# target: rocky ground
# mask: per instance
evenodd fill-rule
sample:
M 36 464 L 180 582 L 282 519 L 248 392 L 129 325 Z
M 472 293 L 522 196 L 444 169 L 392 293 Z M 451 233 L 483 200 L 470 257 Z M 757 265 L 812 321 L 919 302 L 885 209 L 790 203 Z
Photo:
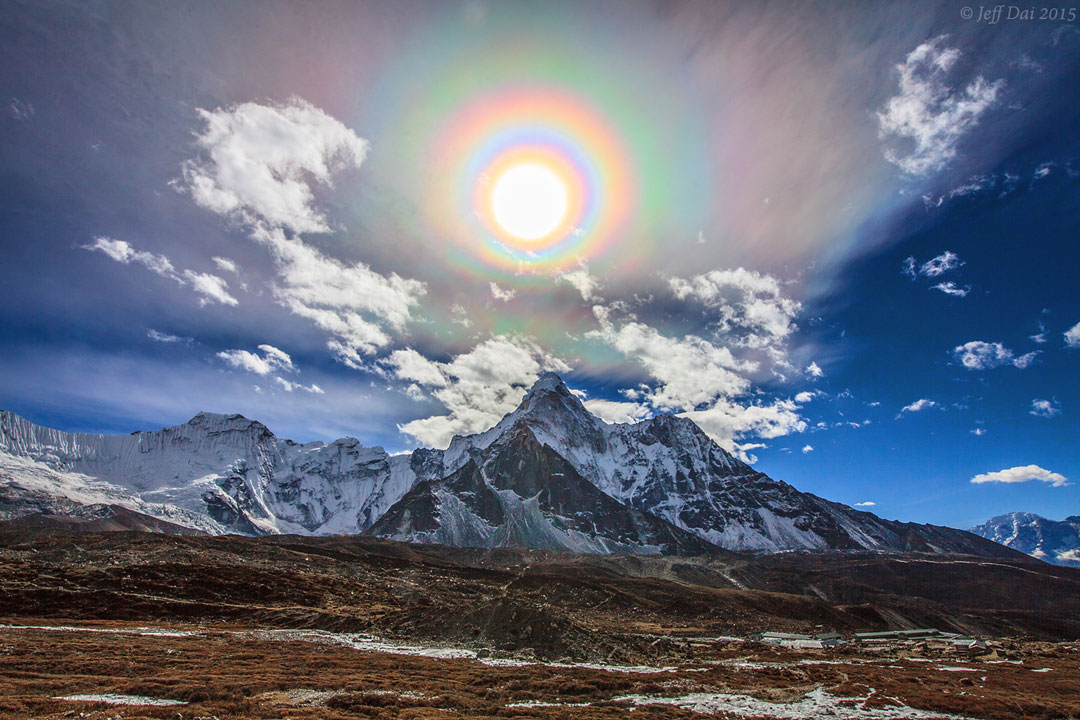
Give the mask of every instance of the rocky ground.
M 915 647 L 866 650 L 850 646 L 828 651 L 794 651 L 734 640 L 698 639 L 683 662 L 662 666 L 614 666 L 543 662 L 443 647 L 390 645 L 366 637 L 317 631 L 258 630 L 238 627 L 117 623 L 36 626 L 17 618 L 0 627 L 0 716 L 15 718 L 261 718 L 623 718 L 630 711 L 642 718 L 692 718 L 707 713 L 725 717 L 813 718 L 1063 718 L 1080 716 L 1080 649 L 1072 644 L 1002 641 L 979 657 Z
M 942 713 L 977 718 L 1080 717 L 1080 651 L 1070 642 L 1080 637 L 1080 571 L 1028 561 L 856 554 L 651 558 L 416 546 L 358 537 L 183 537 L 146 533 L 75 533 L 0 526 L 0 717 L 321 718 L 354 717 L 623 717 L 690 717 L 703 711 L 731 717 L 940 717 Z M 978 656 L 931 645 L 857 647 L 820 651 L 785 650 L 742 640 L 763 630 L 796 632 L 878 630 L 929 626 L 986 637 L 991 645 Z

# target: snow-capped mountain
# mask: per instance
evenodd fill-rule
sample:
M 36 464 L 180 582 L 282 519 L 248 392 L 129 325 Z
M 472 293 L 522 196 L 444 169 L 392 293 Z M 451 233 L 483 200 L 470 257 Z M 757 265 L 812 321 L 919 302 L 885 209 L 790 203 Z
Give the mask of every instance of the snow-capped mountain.
M 970 532 L 1052 564 L 1080 567 L 1080 516 L 1070 516 L 1061 521 L 1050 520 L 1031 513 L 1015 512 L 991 518 L 984 524 L 971 528 Z
M 263 534 L 285 532 L 309 534 L 360 533 L 408 491 L 416 480 L 407 456 L 391 456 L 381 448 L 368 448 L 351 438 L 302 445 L 275 437 L 264 425 L 238 415 L 198 414 L 185 424 L 156 431 L 117 436 L 66 433 L 35 425 L 12 413 L 0 412 L 0 512 L 10 516 L 34 509 L 62 514 L 67 504 L 113 504 L 211 533 Z
M 74 506 L 113 505 L 207 532 L 328 534 L 369 532 L 401 539 L 487 546 L 513 544 L 602 552 L 696 552 L 696 543 L 740 550 L 853 550 L 955 552 L 990 555 L 1014 552 L 958 529 L 889 521 L 803 492 L 754 470 L 725 451 L 689 419 L 666 415 L 633 424 L 607 424 L 590 414 L 556 374 L 542 375 L 514 410 L 487 432 L 454 438 L 446 450 L 425 449 L 394 456 L 351 439 L 301 444 L 275 437 L 263 424 L 239 416 L 201 413 L 183 425 L 123 436 L 71 434 L 37 426 L 12 413 L 0 412 L 0 518 L 36 513 L 69 514 Z
M 485 469 L 484 450 L 523 423 L 540 443 L 552 448 L 600 490 L 634 508 L 651 513 L 714 544 L 727 549 L 766 551 L 860 549 L 893 551 L 962 552 L 983 553 L 994 548 L 965 532 L 935 526 L 893 522 L 802 492 L 753 469 L 720 447 L 690 419 L 665 414 L 634 424 L 607 424 L 592 415 L 556 374 L 547 372 L 534 384 L 518 407 L 490 430 L 473 436 L 455 437 L 441 457 L 441 466 L 427 468 L 430 475 L 447 475 L 472 458 Z
M 527 424 L 520 422 L 443 479 L 421 481 L 369 529 L 367 533 L 394 540 L 478 547 L 520 546 L 577 552 L 700 555 L 717 549 L 712 544 L 651 514 L 634 509 L 609 496 L 580 475 L 572 465 L 548 446 L 540 444 Z

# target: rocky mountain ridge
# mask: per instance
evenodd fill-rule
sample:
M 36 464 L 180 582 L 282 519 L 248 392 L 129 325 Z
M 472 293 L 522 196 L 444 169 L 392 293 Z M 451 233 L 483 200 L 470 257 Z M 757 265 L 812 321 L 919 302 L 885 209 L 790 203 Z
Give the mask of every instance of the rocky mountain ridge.
M 767 476 L 731 456 L 689 419 L 664 414 L 635 424 L 608 424 L 591 415 L 557 375 L 548 372 L 538 379 L 515 410 L 486 432 L 454 438 L 446 450 L 422 449 L 400 456 L 364 446 L 352 438 L 301 444 L 275 437 L 266 426 L 238 415 L 199 414 L 183 425 L 122 436 L 72 434 L 37 426 L 12 413 L 0 412 L 0 519 L 33 513 L 66 514 L 73 505 L 112 504 L 209 533 L 329 535 L 367 533 L 403 540 L 500 546 L 513 544 L 590 552 L 693 553 L 711 548 L 773 552 L 787 550 L 1012 554 L 1009 550 L 960 530 L 892 521 L 808 494 Z
M 984 524 L 971 528 L 970 532 L 1049 563 L 1066 566 L 1080 567 L 1080 516 L 1070 516 L 1061 521 L 1050 520 L 1032 513 L 1015 512 L 991 518 Z

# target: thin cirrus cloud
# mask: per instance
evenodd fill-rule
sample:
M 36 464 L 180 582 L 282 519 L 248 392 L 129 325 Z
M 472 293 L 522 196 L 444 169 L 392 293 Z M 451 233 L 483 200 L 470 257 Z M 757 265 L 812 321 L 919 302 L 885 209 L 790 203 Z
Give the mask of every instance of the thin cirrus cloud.
M 1021 369 L 1027 368 L 1037 356 L 1038 351 L 1033 351 L 1022 355 L 1016 356 L 1014 352 L 999 342 L 971 341 L 953 349 L 952 354 L 956 362 L 968 370 L 982 370 L 991 369 L 1003 366 L 1011 366 Z
M 140 265 L 161 276 L 173 280 L 181 286 L 189 286 L 200 296 L 199 301 L 200 305 L 215 303 L 231 306 L 238 306 L 238 300 L 228 292 L 228 283 L 219 276 L 189 270 L 177 271 L 169 259 L 163 255 L 158 255 L 145 251 L 137 250 L 128 242 L 103 236 L 96 236 L 93 243 L 81 246 L 83 249 L 100 252 L 116 262 L 127 265 L 132 264 Z
M 1029 465 L 1025 466 L 1019 466 L 998 471 L 976 475 L 969 481 L 973 484 L 1011 484 L 1038 481 L 1046 483 L 1053 487 L 1064 487 L 1070 484 L 1067 478 L 1061 474 L 1049 471 L 1036 465 Z
M 939 36 L 914 48 L 896 68 L 899 75 L 900 92 L 888 100 L 883 110 L 877 114 L 880 140 L 885 144 L 884 157 L 910 175 L 924 175 L 944 168 L 956 155 L 958 141 L 976 126 L 983 114 L 995 104 L 1004 85 L 1004 80 L 987 81 L 980 74 L 961 90 L 953 90 L 948 81 L 948 74 L 962 54 L 958 49 L 946 46 L 947 36 Z
M 364 359 L 392 343 L 392 334 L 403 330 L 426 291 L 425 283 L 391 274 L 380 274 L 364 263 L 344 264 L 304 242 L 298 234 L 331 232 L 329 221 L 315 205 L 314 185 L 331 187 L 335 173 L 360 167 L 366 156 L 369 144 L 340 122 L 303 100 L 296 98 L 282 104 L 245 103 L 226 108 L 198 111 L 204 125 L 196 140 L 201 155 L 185 162 L 174 186 L 192 197 L 197 205 L 245 225 L 251 237 L 269 251 L 276 265 L 278 280 L 272 291 L 277 302 L 330 334 L 327 346 L 344 365 L 359 369 L 367 367 Z

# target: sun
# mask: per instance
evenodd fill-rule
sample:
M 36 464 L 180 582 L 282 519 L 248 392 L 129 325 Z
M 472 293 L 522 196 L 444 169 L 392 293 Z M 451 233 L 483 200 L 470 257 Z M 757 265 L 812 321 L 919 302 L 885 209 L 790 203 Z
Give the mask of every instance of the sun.
M 568 188 L 557 172 L 539 162 L 522 162 L 510 166 L 494 179 L 490 196 L 491 212 L 495 221 L 506 233 L 521 241 L 535 241 L 547 237 L 563 224 L 570 206 Z

